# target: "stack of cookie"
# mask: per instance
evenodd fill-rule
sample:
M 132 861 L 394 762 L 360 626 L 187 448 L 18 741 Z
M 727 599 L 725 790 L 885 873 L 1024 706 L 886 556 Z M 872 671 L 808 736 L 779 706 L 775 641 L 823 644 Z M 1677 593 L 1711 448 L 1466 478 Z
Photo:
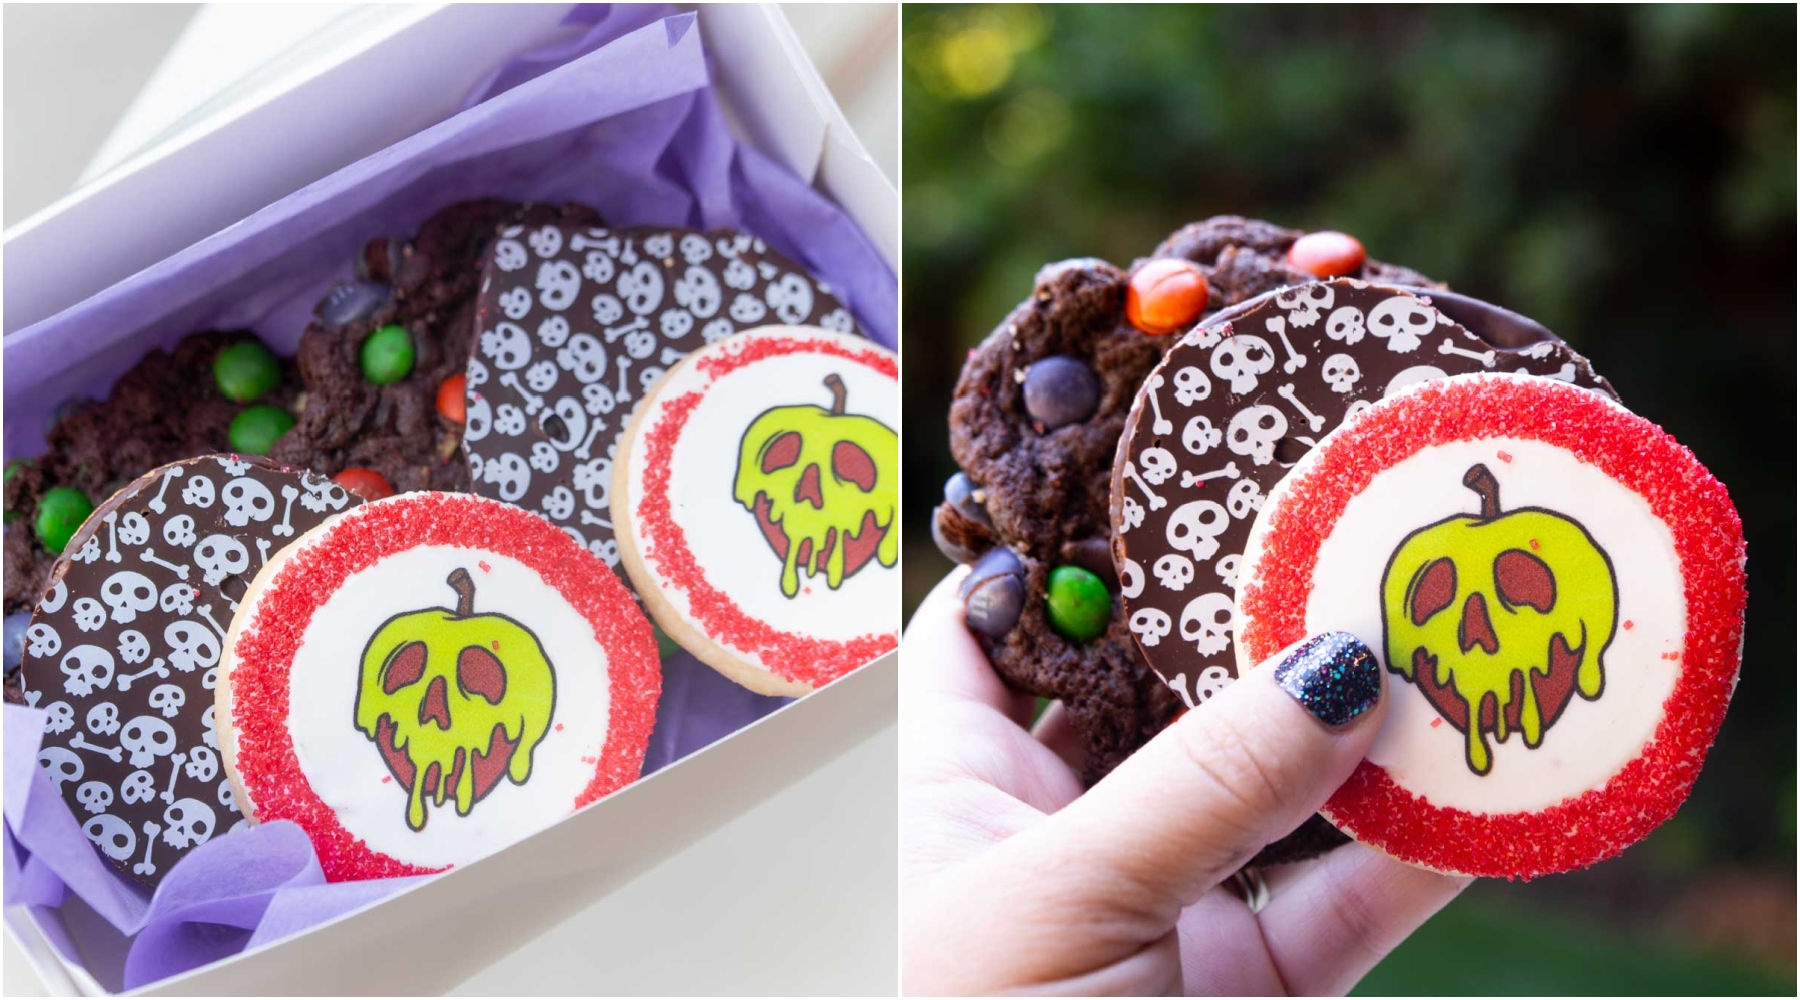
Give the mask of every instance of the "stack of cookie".
M 1233 583 L 1245 534 L 1268 489 L 1347 413 L 1418 377 L 1469 368 L 1467 356 L 1431 354 L 1406 378 L 1387 378 L 1389 337 L 1351 306 L 1349 285 L 1406 288 L 1466 317 L 1457 345 L 1471 352 L 1525 350 L 1533 370 L 1554 374 L 1570 363 L 1587 383 L 1610 391 L 1581 359 L 1528 319 L 1451 294 L 1423 274 L 1368 258 L 1359 242 L 1340 232 L 1305 233 L 1250 219 L 1225 215 L 1186 225 L 1126 270 L 1092 258 L 1043 267 L 1026 299 L 969 355 L 950 410 L 951 451 L 959 466 L 933 516 L 933 535 L 946 556 L 974 567 L 961 586 L 967 623 L 1001 676 L 1018 689 L 1062 702 L 1087 749 L 1083 777 L 1096 781 L 1185 710 L 1236 675 L 1231 628 Z M 1264 863 L 1318 852 L 1344 839 L 1317 817 L 1258 858 Z M 1125 543 L 1131 538 L 1168 539 L 1176 515 L 1187 550 L 1149 556 Z M 1198 346 L 1182 336 L 1234 316 L 1236 336 Z M 1146 648 L 1166 639 L 1161 648 L 1185 658 L 1160 674 L 1146 659 Z M 1150 519 L 1156 523 L 1128 535 L 1114 529 Z M 1345 381 L 1365 357 L 1370 374 Z
M 249 333 L 199 333 L 142 359 L 104 399 L 55 421 L 46 454 L 8 469 L 8 696 L 49 713 L 40 761 L 99 853 L 126 875 L 154 887 L 181 858 L 242 823 L 288 818 L 306 830 L 331 880 L 437 872 L 501 848 L 638 777 L 656 718 L 662 671 L 647 608 L 676 642 L 753 692 L 801 695 L 897 645 L 898 366 L 891 354 L 861 338 L 847 307 L 801 267 L 747 233 L 659 228 L 607 229 L 590 209 L 479 201 L 443 209 L 410 241 L 373 238 L 320 301 L 292 359 L 282 359 Z M 189 408 L 165 407 L 172 386 L 195 384 L 200 398 Z

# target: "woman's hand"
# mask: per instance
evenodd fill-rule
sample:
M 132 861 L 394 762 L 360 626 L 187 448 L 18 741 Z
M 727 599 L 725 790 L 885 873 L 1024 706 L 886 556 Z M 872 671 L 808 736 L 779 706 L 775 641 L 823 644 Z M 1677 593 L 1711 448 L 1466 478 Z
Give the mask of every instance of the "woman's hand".
M 1381 669 L 1363 645 L 1341 632 L 1288 649 L 1179 720 L 1084 795 L 1074 767 L 1079 747 L 1058 705 L 1027 732 L 1035 699 L 1004 687 L 964 627 L 955 590 L 963 570 L 941 582 L 916 613 L 905 636 L 902 676 L 902 985 L 907 994 L 1029 992 L 1098 993 L 1324 994 L 1344 992 L 1425 919 L 1453 898 L 1468 881 L 1410 867 L 1353 842 L 1312 861 L 1267 869 L 1271 899 L 1258 914 L 1222 883 L 1261 848 L 1299 826 L 1349 775 L 1371 744 L 1383 718 Z

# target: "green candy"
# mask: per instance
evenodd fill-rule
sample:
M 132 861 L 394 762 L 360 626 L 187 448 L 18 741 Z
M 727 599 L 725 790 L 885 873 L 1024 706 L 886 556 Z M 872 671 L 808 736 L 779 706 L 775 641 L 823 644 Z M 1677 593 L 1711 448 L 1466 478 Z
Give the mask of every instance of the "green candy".
M 273 353 L 258 341 L 243 341 L 229 346 L 220 352 L 215 361 L 213 370 L 217 386 L 226 397 L 237 402 L 247 402 L 258 398 L 273 390 L 280 384 L 281 376 L 279 363 Z
M 34 526 L 36 537 L 45 548 L 53 553 L 61 554 L 75 532 L 93 511 L 93 505 L 85 493 L 74 487 L 57 487 L 46 492 L 40 500 Z
M 274 442 L 294 426 L 296 420 L 287 410 L 269 405 L 260 405 L 247 408 L 232 420 L 229 429 L 229 438 L 232 450 L 241 454 L 267 455 Z
M 415 349 L 409 332 L 401 325 L 391 324 L 379 328 L 366 339 L 361 349 L 360 364 L 365 378 L 377 384 L 385 385 L 397 382 L 409 375 L 415 360 Z
M 1105 631 L 1112 609 L 1112 598 L 1105 585 L 1097 575 L 1083 568 L 1072 566 L 1059 566 L 1050 573 L 1045 601 L 1046 611 L 1052 626 L 1058 633 L 1074 641 L 1083 642 L 1093 639 Z
M 0 474 L 0 482 L 9 482 L 18 471 L 31 463 L 31 459 L 20 458 L 6 464 L 3 474 Z M 3 523 L 10 524 L 19 518 L 19 512 L 8 508 L 3 515 Z

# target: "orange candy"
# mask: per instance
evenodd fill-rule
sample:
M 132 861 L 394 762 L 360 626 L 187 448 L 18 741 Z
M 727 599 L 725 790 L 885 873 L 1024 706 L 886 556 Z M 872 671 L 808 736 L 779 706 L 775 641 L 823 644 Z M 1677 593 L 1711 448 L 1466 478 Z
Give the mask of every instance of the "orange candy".
M 1131 275 L 1127 291 L 1126 304 L 1127 319 L 1136 327 L 1147 334 L 1164 335 L 1184 331 L 1196 322 L 1208 305 L 1209 289 L 1205 276 L 1197 264 L 1184 259 L 1166 258 L 1148 262 Z
M 447 419 L 458 424 L 465 423 L 466 407 L 465 395 L 466 375 L 458 374 L 446 379 L 441 383 L 436 396 L 436 407 L 439 413 Z
M 1322 279 L 1354 274 L 1362 269 L 1366 259 L 1366 253 L 1361 243 L 1349 234 L 1333 231 L 1321 231 L 1302 236 L 1292 245 L 1287 255 L 1287 264 Z
M 334 481 L 346 489 L 367 501 L 377 500 L 393 495 L 395 491 L 390 483 L 380 472 L 364 467 L 353 467 L 344 470 L 333 477 Z

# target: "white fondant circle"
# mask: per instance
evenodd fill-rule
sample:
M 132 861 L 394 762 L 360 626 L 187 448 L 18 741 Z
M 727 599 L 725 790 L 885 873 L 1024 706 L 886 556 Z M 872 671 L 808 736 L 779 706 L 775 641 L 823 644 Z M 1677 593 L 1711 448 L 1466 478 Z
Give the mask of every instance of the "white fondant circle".
M 1476 775 L 1465 763 L 1465 736 L 1438 713 L 1417 686 L 1398 673 L 1387 672 L 1387 718 L 1367 759 L 1383 768 L 1399 786 L 1435 805 L 1483 815 L 1539 810 L 1603 785 L 1642 751 L 1662 716 L 1662 707 L 1680 675 L 1680 653 L 1687 626 L 1682 578 L 1671 532 L 1640 495 L 1561 448 L 1531 439 L 1489 438 L 1427 447 L 1376 475 L 1347 505 L 1320 548 L 1305 614 L 1306 634 L 1339 629 L 1355 634 L 1384 659 L 1380 598 L 1382 574 L 1392 554 L 1412 531 L 1454 514 L 1476 514 L 1481 502 L 1460 480 L 1473 464 L 1484 463 L 1498 481 L 1502 511 L 1534 506 L 1553 510 L 1582 524 L 1611 560 L 1618 586 L 1617 626 L 1603 659 L 1604 689 L 1593 702 L 1575 694 L 1536 748 L 1527 747 L 1519 734 L 1488 742 L 1494 760 L 1487 775 Z M 1260 563 L 1264 525 L 1292 494 L 1280 488 L 1261 515 L 1249 554 Z
M 609 714 L 609 662 L 588 621 L 532 568 L 499 553 L 454 546 L 422 546 L 393 554 L 350 576 L 313 614 L 290 667 L 288 729 L 301 770 L 318 798 L 333 810 L 342 826 L 377 852 L 418 867 L 439 868 L 477 859 L 548 826 L 575 810 L 577 798 L 592 781 L 605 744 Z M 407 790 L 392 776 L 375 743 L 355 725 L 355 708 L 363 650 L 370 639 L 392 616 L 434 608 L 455 608 L 456 594 L 444 581 L 457 568 L 467 569 L 475 581 L 475 613 L 506 615 L 534 632 L 553 668 L 557 692 L 549 730 L 533 752 L 530 776 L 522 786 L 503 776 L 466 816 L 459 816 L 450 797 L 440 806 L 428 799 L 425 829 L 413 832 L 406 823 Z
M 898 432 L 900 412 L 897 382 L 893 376 L 855 360 L 822 352 L 797 352 L 756 359 L 715 378 L 693 360 L 673 371 L 659 388 L 629 454 L 630 509 L 640 525 L 635 533 L 644 540 L 642 486 L 649 471 L 649 439 L 668 416 L 670 403 L 691 392 L 702 392 L 671 452 L 668 491 L 671 514 L 710 584 L 748 615 L 782 632 L 837 642 L 899 632 L 899 566 L 886 567 L 874 556 L 833 590 L 822 575 L 801 574 L 799 593 L 787 598 L 779 586 L 783 561 L 763 537 L 753 513 L 737 501 L 733 492 L 741 439 L 753 420 L 772 407 L 810 404 L 829 407 L 832 397 L 824 378 L 835 373 L 845 382 L 846 413 L 870 417 Z M 653 542 L 643 540 L 643 562 L 672 606 L 697 630 L 708 631 L 695 616 L 690 594 L 667 573 Z M 874 349 L 870 343 L 847 335 L 778 327 L 769 336 L 840 344 L 860 352 Z M 765 335 L 752 330 L 707 349 L 707 353 L 740 348 L 745 338 Z M 755 663 L 756 653 L 734 646 L 726 636 L 711 635 L 713 640 Z

